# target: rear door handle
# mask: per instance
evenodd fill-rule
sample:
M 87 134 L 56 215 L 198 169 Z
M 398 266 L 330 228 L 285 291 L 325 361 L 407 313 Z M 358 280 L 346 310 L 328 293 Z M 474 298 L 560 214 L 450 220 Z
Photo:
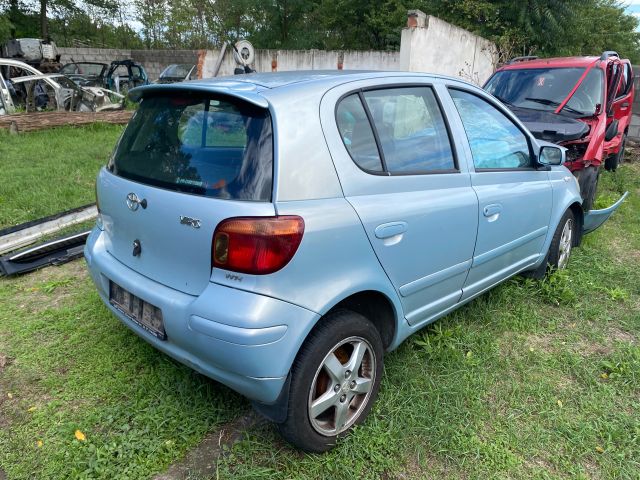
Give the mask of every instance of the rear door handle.
M 497 215 L 502 212 L 502 205 L 498 204 L 489 204 L 491 205 L 486 205 L 483 210 L 483 213 L 485 217 L 493 217 Z
M 384 239 L 392 237 L 406 232 L 409 225 L 405 222 L 398 221 L 400 222 L 392 222 L 379 225 L 375 230 L 375 236 L 380 239 Z

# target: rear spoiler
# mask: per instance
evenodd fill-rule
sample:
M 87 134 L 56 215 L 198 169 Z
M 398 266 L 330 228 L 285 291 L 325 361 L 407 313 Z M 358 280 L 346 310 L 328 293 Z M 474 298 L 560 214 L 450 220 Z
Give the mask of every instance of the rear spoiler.
M 207 83 L 193 82 L 185 82 L 170 84 L 154 84 L 138 87 L 130 90 L 128 95 L 130 100 L 136 102 L 148 94 L 163 93 L 194 92 L 203 93 L 216 93 L 242 99 L 256 106 L 263 108 L 269 108 L 269 102 L 258 92 L 256 87 L 253 83 L 228 80 L 212 81 Z

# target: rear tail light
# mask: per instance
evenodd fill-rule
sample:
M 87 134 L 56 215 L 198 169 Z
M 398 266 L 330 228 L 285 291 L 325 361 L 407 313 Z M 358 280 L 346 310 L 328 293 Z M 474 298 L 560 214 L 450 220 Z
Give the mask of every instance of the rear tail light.
M 214 233 L 212 245 L 212 266 L 236 272 L 260 275 L 272 273 L 281 269 L 291 260 L 298 248 L 304 234 L 304 220 L 298 216 L 278 216 L 276 217 L 239 217 L 226 219 L 219 223 Z

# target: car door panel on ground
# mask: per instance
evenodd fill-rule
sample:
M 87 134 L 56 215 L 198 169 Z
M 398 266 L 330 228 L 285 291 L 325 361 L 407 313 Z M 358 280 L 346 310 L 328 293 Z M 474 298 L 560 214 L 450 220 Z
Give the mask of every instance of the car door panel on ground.
M 478 218 L 478 232 L 471 269 L 464 285 L 461 300 L 474 296 L 526 267 L 534 264 L 539 260 L 548 231 L 548 225 L 552 208 L 552 191 L 547 171 L 535 169 L 534 159 L 530 140 L 509 116 L 484 98 L 464 90 L 449 89 L 469 142 L 467 153 L 472 158 L 475 171 L 470 173 L 471 183 L 479 201 Z
M 465 164 L 460 169 L 457 164 L 452 140 L 440 106 L 431 86 L 409 85 L 403 87 L 395 85 L 387 88 L 383 86 L 350 93 L 342 98 L 335 113 L 341 145 L 329 143 L 334 149 L 334 163 L 341 174 L 345 196 L 359 216 L 372 246 L 387 275 L 399 294 L 407 321 L 413 326 L 424 322 L 457 303 L 462 295 L 462 288 L 471 264 L 477 230 L 478 205 Z

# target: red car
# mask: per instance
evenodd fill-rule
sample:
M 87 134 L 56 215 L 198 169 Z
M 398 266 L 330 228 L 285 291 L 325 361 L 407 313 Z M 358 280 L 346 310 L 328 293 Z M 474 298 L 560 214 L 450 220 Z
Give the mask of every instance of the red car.
M 632 67 L 629 60 L 620 58 L 616 52 L 608 51 L 599 56 L 554 58 L 518 57 L 497 70 L 483 87 L 510 108 L 537 138 L 559 144 L 567 148 L 567 159 L 565 166 L 573 172 L 580 184 L 584 210 L 591 210 L 594 201 L 601 164 L 608 170 L 614 171 L 623 159 L 626 137 L 631 119 L 634 92 Z

